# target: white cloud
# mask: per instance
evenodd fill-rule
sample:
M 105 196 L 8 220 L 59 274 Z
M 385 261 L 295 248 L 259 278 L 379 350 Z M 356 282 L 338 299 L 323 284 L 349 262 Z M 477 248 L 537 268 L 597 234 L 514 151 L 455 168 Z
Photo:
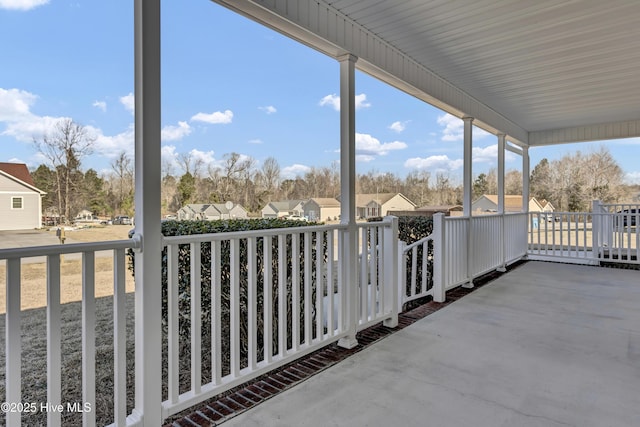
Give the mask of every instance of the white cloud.
M 379 140 L 372 136 L 367 134 L 356 133 L 356 155 L 364 155 L 373 156 L 377 155 L 381 156 L 386 155 L 391 151 L 400 150 L 407 148 L 407 144 L 403 142 L 397 141 L 382 143 Z
M 209 114 L 200 112 L 195 115 L 191 118 L 191 121 L 198 121 L 213 124 L 227 124 L 232 122 L 233 116 L 233 112 L 229 110 L 225 110 L 224 112 L 220 112 L 220 111 Z
M 216 168 L 221 166 L 221 161 L 215 159 L 214 155 L 214 151 L 202 151 L 195 149 L 193 149 L 189 152 L 193 161 L 202 161 L 204 168 L 205 172 L 209 166 L 216 167 Z
M 128 111 L 132 114 L 136 113 L 135 112 L 135 97 L 132 93 L 128 93 L 130 94 L 124 96 L 119 99 L 121 103 L 125 108 Z
M 49 3 L 49 0 L 0 0 L 0 9 L 19 10 L 26 11 L 37 7 Z
M 319 102 L 319 106 L 328 106 L 332 107 L 336 111 L 340 111 L 340 97 L 335 94 L 331 94 L 322 98 Z M 355 109 L 367 108 L 372 105 L 366 101 L 366 94 L 355 95 Z
M 324 97 L 319 101 L 319 105 L 322 106 L 331 106 L 334 110 L 339 111 L 340 111 L 340 97 L 335 94 L 331 94 Z
M 422 169 L 437 172 L 448 172 L 462 168 L 464 161 L 461 159 L 452 160 L 445 155 L 438 155 L 425 158 L 409 158 L 404 164 L 405 168 L 414 169 Z
M 449 114 L 445 114 L 441 116 L 438 116 L 437 121 L 439 125 L 445 127 L 442 131 L 443 134 L 442 139 L 444 141 L 458 141 L 463 140 L 463 121 L 454 116 Z
M 473 162 L 478 163 L 497 163 L 498 155 L 498 145 L 494 144 L 483 148 L 478 147 L 474 147 L 472 151 L 472 158 Z M 514 161 L 517 155 L 505 150 L 505 162 Z
M 120 153 L 124 152 L 131 157 L 133 157 L 134 153 L 135 134 L 134 125 L 130 124 L 126 130 L 118 134 L 112 136 L 108 135 L 104 135 L 101 129 L 90 126 L 84 126 L 89 136 L 95 138 L 94 149 L 94 154 L 109 158 L 116 158 Z
M 173 170 L 178 169 L 178 164 L 177 160 L 178 154 L 176 151 L 176 146 L 172 145 L 163 145 L 161 148 L 161 159 L 163 166 L 166 164 Z
M 209 167 L 216 168 L 220 168 L 224 162 L 215 158 L 214 151 L 202 151 L 195 149 L 193 149 L 188 153 L 193 165 L 196 161 L 200 161 L 202 165 L 200 169 L 200 173 L 206 175 Z M 180 153 L 176 151 L 176 146 L 172 145 L 163 145 L 161 149 L 161 156 L 163 167 L 163 169 L 168 166 L 168 170 L 172 171 L 173 174 L 176 171 L 183 171 L 183 167 L 179 161 Z
M 43 136 L 52 132 L 58 122 L 64 120 L 69 119 L 64 117 L 36 116 L 31 114 L 26 116 L 21 121 L 8 122 L 5 130 L 0 134 L 14 137 L 16 140 L 24 142 L 31 142 L 34 138 L 39 139 Z
M 370 103 L 366 101 L 366 94 L 355 95 L 355 105 L 356 109 L 367 108 L 371 106 L 371 104 Z
M 474 147 L 472 151 L 472 156 L 473 162 L 482 163 L 492 163 L 497 161 L 498 151 L 498 147 L 496 143 L 495 145 L 491 145 L 483 148 L 478 147 Z
M 260 139 L 252 139 L 248 141 L 250 144 L 261 144 L 264 142 Z
M 444 128 L 442 131 L 442 141 L 446 141 L 450 142 L 457 141 L 462 141 L 464 138 L 464 121 L 450 114 L 447 113 L 441 116 L 438 116 L 437 123 Z M 491 134 L 477 127 L 473 127 L 473 139 L 479 139 L 491 135 Z
M 299 164 L 295 164 L 293 165 L 282 168 L 281 173 L 281 177 L 285 179 L 293 179 L 310 171 L 311 167 Z
M 398 121 L 394 121 L 389 127 L 389 129 L 393 130 L 396 132 L 400 133 L 404 131 L 409 121 L 402 121 L 404 122 Z
M 106 102 L 102 101 L 93 101 L 95 102 L 91 105 L 103 111 L 104 112 L 106 112 L 107 106 Z
M 632 185 L 636 185 L 640 184 L 640 171 L 632 171 L 634 172 L 630 172 L 626 173 L 625 179 L 626 183 Z
M 177 126 L 168 125 L 163 128 L 161 137 L 162 141 L 175 141 L 180 140 L 191 133 L 191 128 L 188 123 L 183 121 L 179 121 Z
M 263 111 L 267 114 L 273 114 L 277 112 L 277 109 L 273 106 L 270 105 L 268 106 L 259 107 L 259 109 Z
M 375 156 L 363 154 L 359 154 L 355 156 L 355 160 L 358 162 L 365 163 L 375 160 Z
M 38 116 L 30 112 L 30 108 L 37 98 L 37 96 L 25 91 L 14 89 L 7 90 L 0 88 L 0 122 L 5 122 L 6 126 L 0 135 L 10 136 L 18 141 L 30 143 L 35 139 L 39 140 L 44 136 L 53 132 L 60 121 L 73 119 L 65 117 Z M 91 126 L 84 126 L 87 136 L 95 140 L 93 147 L 94 155 L 110 158 L 114 158 L 123 151 L 133 156 L 135 133 L 132 123 L 124 132 L 113 136 L 104 135 L 101 129 Z M 41 162 L 46 160 L 36 153 L 33 157 Z
M 29 92 L 17 89 L 7 89 L 0 88 L 0 121 L 20 121 L 33 116 L 29 109 L 34 103 L 37 98 L 37 96 Z

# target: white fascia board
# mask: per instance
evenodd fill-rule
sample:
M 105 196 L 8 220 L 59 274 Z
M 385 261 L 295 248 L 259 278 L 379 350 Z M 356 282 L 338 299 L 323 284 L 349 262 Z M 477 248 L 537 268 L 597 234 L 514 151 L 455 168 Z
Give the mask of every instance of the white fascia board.
M 529 142 L 530 146 L 541 146 L 568 143 L 596 141 L 627 138 L 640 137 L 640 119 L 635 120 L 611 123 L 606 123 L 564 128 L 542 131 L 529 132 Z

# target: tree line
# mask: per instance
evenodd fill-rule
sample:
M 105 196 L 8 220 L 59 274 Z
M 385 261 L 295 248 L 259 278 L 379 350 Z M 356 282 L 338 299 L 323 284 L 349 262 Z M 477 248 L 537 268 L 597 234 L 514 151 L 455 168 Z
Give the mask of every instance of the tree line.
M 258 213 L 269 201 L 312 198 L 334 198 L 340 195 L 340 176 L 338 163 L 322 167 L 313 167 L 295 178 L 283 178 L 280 166 L 275 158 L 269 157 L 259 165 L 256 159 L 233 152 L 224 155 L 221 162 L 215 165 L 205 165 L 203 161 L 189 153 L 177 155 L 180 173 L 176 173 L 174 163 L 164 162 L 162 166 L 162 209 L 164 214 L 176 212 L 181 206 L 191 203 L 222 203 L 229 201 L 241 204 L 250 212 Z M 46 162 L 31 172 L 36 186 L 47 193 L 43 201 L 43 210 L 72 219 L 81 209 L 87 209 L 99 216 L 134 215 L 134 175 L 132 159 L 123 152 L 111 162 L 109 172 L 100 174 L 92 169 L 81 171 L 81 160 L 91 153 L 95 141 L 88 136 L 84 128 L 71 120 L 66 120 L 59 123 L 51 134 L 33 143 Z M 530 180 L 530 196 L 550 201 L 558 211 L 588 211 L 592 200 L 597 199 L 607 202 L 623 202 L 635 190 L 623 183 L 624 173 L 606 148 L 602 147 L 599 151 L 588 154 L 578 152 L 553 161 L 544 159 L 532 169 Z M 463 187 L 445 173 L 432 173 L 428 171 L 410 171 L 404 179 L 390 172 L 383 173 L 372 171 L 356 176 L 356 193 L 402 193 L 419 206 L 462 205 Z M 497 194 L 497 170 L 477 175 L 473 183 L 473 199 L 485 194 Z M 511 169 L 505 173 L 505 194 L 522 194 L 522 173 Z

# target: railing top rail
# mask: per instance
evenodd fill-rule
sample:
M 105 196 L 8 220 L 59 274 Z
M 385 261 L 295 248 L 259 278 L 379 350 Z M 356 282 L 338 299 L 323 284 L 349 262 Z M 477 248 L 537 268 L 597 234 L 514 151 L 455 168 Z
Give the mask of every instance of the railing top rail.
M 434 235 L 430 234 L 429 235 L 411 244 L 404 247 L 403 252 L 407 252 L 413 249 L 413 248 L 421 245 L 428 241 L 432 241 L 433 240 L 433 236 Z
M 348 225 L 342 224 L 337 224 L 333 225 L 328 225 L 293 227 L 270 229 L 266 229 L 239 231 L 188 235 L 174 236 L 163 236 L 163 246 L 171 244 L 185 244 L 202 242 L 217 241 L 257 237 L 275 236 L 283 234 L 290 234 L 310 232 L 319 232 L 346 229 Z
M 66 244 L 51 245 L 27 247 L 0 249 L 0 260 L 24 258 L 53 255 L 75 253 L 109 250 L 135 248 L 139 245 L 135 240 L 131 239 L 121 240 L 93 242 Z

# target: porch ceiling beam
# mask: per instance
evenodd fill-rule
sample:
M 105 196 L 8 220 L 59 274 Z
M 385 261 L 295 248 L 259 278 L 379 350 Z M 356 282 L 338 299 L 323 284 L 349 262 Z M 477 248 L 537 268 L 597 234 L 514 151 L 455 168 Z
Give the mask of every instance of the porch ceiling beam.
M 541 146 L 554 144 L 595 141 L 636 137 L 640 137 L 640 120 L 635 120 L 612 123 L 606 123 L 564 128 L 545 131 L 529 132 L 529 146 Z
M 515 154 L 522 155 L 523 153 L 523 149 L 520 147 L 515 146 L 508 144 L 510 143 L 505 142 L 505 150 L 509 151 Z M 497 135 L 500 136 L 500 134 Z

